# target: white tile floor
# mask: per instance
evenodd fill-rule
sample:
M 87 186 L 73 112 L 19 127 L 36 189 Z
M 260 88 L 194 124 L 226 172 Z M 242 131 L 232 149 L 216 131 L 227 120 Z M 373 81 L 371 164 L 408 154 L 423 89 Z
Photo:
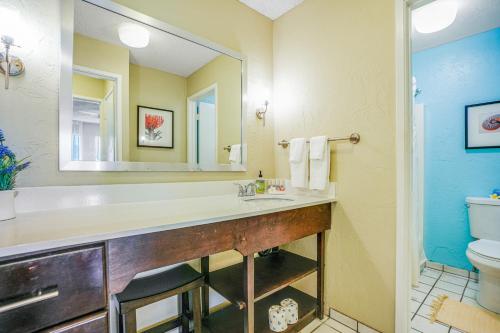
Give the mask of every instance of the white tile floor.
M 303 329 L 299 333 L 358 333 L 380 333 L 376 331 L 346 316 L 341 315 L 340 319 L 337 312 L 336 318 L 342 320 L 340 321 L 326 317 L 322 320 L 316 319 Z
M 473 278 L 469 278 L 455 274 L 450 271 L 443 271 L 427 267 L 423 270 L 418 287 L 413 288 L 412 293 L 411 307 L 412 327 L 412 333 L 452 333 L 456 332 L 460 333 L 461 331 L 442 323 L 431 323 L 429 319 L 431 308 L 430 306 L 436 297 L 445 294 L 451 298 L 474 306 L 480 307 L 475 298 L 478 287 L 477 280 Z
M 325 316 L 325 319 L 322 320 L 316 319 L 303 329 L 299 333 L 356 333 L 356 331 L 347 326 Z
M 411 313 L 412 323 L 411 333 L 463 333 L 462 331 L 439 322 L 431 323 L 429 319 L 430 315 L 432 302 L 439 296 L 445 294 L 452 299 L 474 306 L 480 307 L 475 298 L 478 289 L 477 274 L 471 274 L 472 278 L 465 277 L 463 273 L 457 274 L 453 271 L 444 269 L 442 265 L 436 269 L 429 267 L 424 268 L 419 281 L 419 286 L 412 288 L 411 299 Z M 365 332 L 370 333 L 375 331 L 368 328 L 364 328 L 357 325 L 357 331 L 353 323 L 355 321 L 333 310 L 330 314 L 332 318 L 325 317 L 323 320 L 316 319 L 303 329 L 300 333 L 348 333 Z

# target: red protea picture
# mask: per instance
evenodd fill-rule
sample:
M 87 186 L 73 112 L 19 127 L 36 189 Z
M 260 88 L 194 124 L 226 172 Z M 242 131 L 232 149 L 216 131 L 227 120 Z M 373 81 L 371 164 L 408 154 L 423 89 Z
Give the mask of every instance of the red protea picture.
M 138 119 L 137 124 L 137 146 L 140 147 L 165 148 L 174 148 L 174 111 L 165 109 L 142 106 L 137 106 L 137 115 Z
M 149 140 L 153 141 L 157 141 L 161 139 L 163 137 L 161 136 L 162 132 L 158 129 L 164 124 L 164 120 L 163 116 L 149 114 L 145 114 L 145 137 Z

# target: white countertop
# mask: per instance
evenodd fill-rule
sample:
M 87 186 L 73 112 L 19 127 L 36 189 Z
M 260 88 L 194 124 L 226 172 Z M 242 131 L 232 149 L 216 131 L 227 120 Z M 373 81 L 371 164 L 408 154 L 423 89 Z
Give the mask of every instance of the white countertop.
M 81 244 L 128 236 L 212 223 L 300 208 L 327 203 L 335 202 L 334 195 L 314 195 L 310 194 L 278 196 L 293 199 L 293 201 L 276 200 L 245 201 L 234 194 L 224 194 L 199 197 L 172 198 L 167 200 L 157 200 L 141 202 L 131 202 L 111 203 L 89 206 L 26 212 L 18 214 L 16 219 L 0 222 L 0 257 Z

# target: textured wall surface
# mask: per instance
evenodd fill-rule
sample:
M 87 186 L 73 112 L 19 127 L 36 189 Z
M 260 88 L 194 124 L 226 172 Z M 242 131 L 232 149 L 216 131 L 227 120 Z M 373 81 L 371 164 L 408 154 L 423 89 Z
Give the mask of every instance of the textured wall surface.
M 424 244 L 426 256 L 431 260 L 460 268 L 471 269 L 472 267 L 465 254 L 468 243 L 472 240 L 469 228 L 467 210 L 464 204 L 466 196 L 487 196 L 493 188 L 500 188 L 500 149 L 464 150 L 465 132 L 465 115 L 464 106 L 468 105 L 500 100 L 500 28 L 414 54 L 413 66 L 418 88 L 422 89 L 422 93 L 415 102 L 425 104 L 425 171 Z
M 58 97 L 59 87 L 60 15 L 58 0 L 25 1 L 21 0 L 2 0 L 2 5 L 17 7 L 23 20 L 22 25 L 27 37 L 23 42 L 22 48 L 14 51 L 24 59 L 27 68 L 26 73 L 20 78 L 12 79 L 10 90 L 0 89 L 0 128 L 5 130 L 10 145 L 19 156 L 30 155 L 34 165 L 19 179 L 19 186 L 122 183 L 163 182 L 255 178 L 260 168 L 264 171 L 264 175 L 270 177 L 274 175 L 274 160 L 268 157 L 273 154 L 273 121 L 270 115 L 265 128 L 255 117 L 255 110 L 267 97 L 261 92 L 270 92 L 272 84 L 272 22 L 268 19 L 236 1 L 218 0 L 211 1 L 199 0 L 157 0 L 143 1 L 121 0 L 119 2 L 193 33 L 243 53 L 248 59 L 248 92 L 247 96 L 248 110 L 246 115 L 249 162 L 249 173 L 123 173 L 69 172 L 58 172 Z
M 355 131 L 361 133 L 361 142 L 355 146 L 344 143 L 332 144 L 332 180 L 337 182 L 338 202 L 333 211 L 333 229 L 327 234 L 326 287 L 326 304 L 383 332 L 394 332 L 395 258 L 395 130 L 394 13 L 392 0 L 367 1 L 359 0 L 308 0 L 274 22 L 274 63 L 275 127 L 276 141 L 301 136 L 310 137 L 315 135 L 344 136 Z M 278 176 L 288 176 L 288 150 L 278 149 L 275 156 Z M 315 256 L 315 244 L 313 239 L 293 243 L 291 249 Z M 308 289 L 313 289 L 314 281 L 310 282 Z

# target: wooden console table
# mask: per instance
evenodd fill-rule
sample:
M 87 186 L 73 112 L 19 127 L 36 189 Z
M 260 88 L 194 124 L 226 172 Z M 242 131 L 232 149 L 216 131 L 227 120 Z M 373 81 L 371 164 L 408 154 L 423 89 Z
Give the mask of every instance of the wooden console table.
M 298 331 L 315 317 L 322 318 L 324 310 L 324 234 L 331 224 L 331 204 L 320 205 L 229 221 L 150 234 L 116 239 L 107 242 L 108 250 L 109 286 L 111 294 L 121 292 L 137 273 L 164 266 L 193 259 L 202 258 L 202 270 L 207 276 L 207 284 L 235 305 L 212 314 L 208 314 L 208 286 L 204 288 L 203 299 L 205 326 L 212 332 L 268 332 L 267 308 L 288 296 L 299 302 L 301 320 L 289 330 Z M 288 243 L 317 233 L 317 262 L 286 252 L 276 257 L 272 256 L 254 259 L 254 255 L 259 251 Z M 209 255 L 234 249 L 243 255 L 243 263 L 209 273 Z M 317 271 L 317 300 L 289 286 L 293 282 Z
M 316 317 L 322 318 L 324 311 L 324 255 L 325 231 L 331 228 L 331 203 L 325 203 L 306 207 L 226 221 L 105 240 L 100 242 L 36 253 L 0 258 L 0 281 L 8 282 L 12 287 L 20 280 L 44 282 L 33 286 L 30 290 L 47 290 L 52 296 L 31 307 L 18 306 L 12 310 L 0 311 L 0 322 L 6 323 L 5 327 L 15 327 L 8 332 L 28 332 L 39 330 L 65 332 L 96 332 L 96 322 L 92 321 L 88 329 L 73 330 L 60 330 L 64 322 L 53 323 L 50 313 L 87 303 L 85 297 L 88 291 L 83 291 L 71 278 L 55 284 L 49 279 L 61 277 L 47 270 L 56 270 L 52 257 L 60 262 L 71 261 L 71 257 L 66 257 L 67 252 L 80 261 L 73 266 L 80 276 L 91 276 L 94 301 L 82 318 L 81 325 L 88 325 L 90 315 L 110 312 L 108 299 L 114 294 L 123 291 L 137 273 L 195 259 L 202 258 L 202 270 L 206 275 L 207 285 L 203 291 L 204 328 L 211 333 L 225 332 L 237 333 L 269 332 L 267 316 L 269 305 L 278 304 L 282 299 L 290 297 L 299 303 L 299 323 L 290 326 L 287 332 L 297 332 Z M 256 252 L 288 243 L 317 233 L 317 260 L 313 260 L 285 251 L 275 255 L 255 258 Z M 244 257 L 242 263 L 211 272 L 209 268 L 209 255 L 235 249 Z M 290 286 L 294 282 L 317 271 L 317 298 L 312 297 Z M 209 313 L 208 289 L 209 285 L 233 304 L 217 312 Z M 20 304 L 27 299 L 16 300 L 10 291 L 0 287 L 0 304 Z M 34 318 L 27 329 L 23 329 L 23 318 Z M 78 318 L 67 318 L 72 327 L 78 327 Z M 65 270 L 63 266 L 57 268 L 60 272 Z M 102 314 L 96 317 L 102 322 Z M 43 326 L 51 324 L 54 329 Z M 0 324 L 0 333 L 4 332 Z M 47 280 L 37 279 L 41 276 Z

